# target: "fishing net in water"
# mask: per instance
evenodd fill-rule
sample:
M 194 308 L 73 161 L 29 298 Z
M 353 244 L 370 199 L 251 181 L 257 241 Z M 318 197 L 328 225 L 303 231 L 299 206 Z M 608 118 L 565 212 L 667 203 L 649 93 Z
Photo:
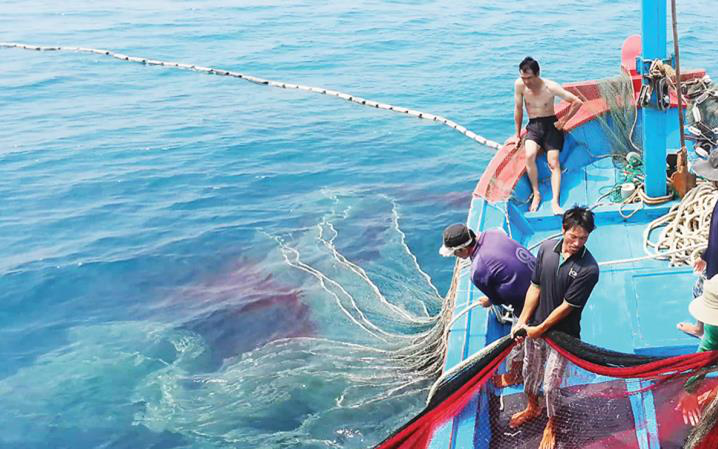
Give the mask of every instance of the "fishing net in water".
M 663 358 L 619 353 L 595 347 L 558 332 L 549 332 L 544 342 L 566 363 L 558 386 L 551 395 L 554 399 L 553 412 L 556 434 L 555 449 L 633 449 L 659 447 L 663 449 L 718 449 L 718 401 L 710 394 L 718 389 L 718 381 L 712 374 L 718 363 L 718 351 Z M 504 337 L 475 355 L 458 369 L 453 371 L 434 389 L 427 406 L 421 413 L 379 445 L 378 449 L 414 449 L 427 447 L 435 433 L 462 437 L 476 448 L 507 449 L 538 448 L 547 423 L 546 408 L 535 418 L 515 428 L 510 427 L 511 416 L 524 409 L 527 403 L 522 384 L 503 388 L 496 387 L 496 373 L 505 370 L 506 360 L 515 344 L 509 337 Z M 677 403 L 686 394 L 684 388 L 689 380 L 696 398 L 702 400 L 702 417 L 696 426 L 686 425 Z M 543 406 L 546 401 L 542 393 L 538 402 Z M 448 443 L 430 447 L 451 447 Z M 543 364 L 536 364 L 543 373 Z

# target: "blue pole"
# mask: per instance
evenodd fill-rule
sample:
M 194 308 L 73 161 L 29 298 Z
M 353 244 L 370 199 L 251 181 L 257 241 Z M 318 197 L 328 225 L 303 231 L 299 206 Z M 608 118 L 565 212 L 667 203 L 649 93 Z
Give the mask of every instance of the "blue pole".
M 661 111 L 656 108 L 656 92 L 654 92 L 651 99 L 651 104 L 642 108 L 643 122 L 642 130 L 645 174 L 646 176 L 645 189 L 648 196 L 655 197 L 666 195 L 666 111 Z M 649 66 L 651 59 L 666 59 L 667 31 L 667 24 L 666 20 L 667 8 L 667 0 L 642 0 L 642 58 Z M 643 74 L 649 69 L 645 62 L 639 69 Z M 647 83 L 644 78 L 643 83 Z

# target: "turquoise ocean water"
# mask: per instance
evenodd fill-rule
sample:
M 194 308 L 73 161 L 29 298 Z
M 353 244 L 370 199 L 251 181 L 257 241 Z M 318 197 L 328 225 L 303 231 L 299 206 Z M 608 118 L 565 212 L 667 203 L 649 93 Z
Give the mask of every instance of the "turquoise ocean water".
M 0 50 L 0 448 L 362 448 L 377 442 L 422 408 L 429 382 L 397 364 L 391 353 L 428 329 L 449 283 L 453 264 L 437 255 L 441 229 L 465 218 L 471 192 L 493 153 L 444 126 L 309 93 L 269 88 L 236 79 L 129 63 L 98 55 Z M 0 41 L 101 48 L 136 56 L 222 68 L 271 79 L 335 89 L 375 100 L 442 115 L 499 142 L 512 132 L 512 85 L 518 61 L 530 54 L 542 63 L 543 75 L 561 83 L 617 75 L 623 38 L 640 31 L 640 1 L 441 2 L 413 1 L 323 2 L 138 1 L 58 2 L 0 1 Z M 683 67 L 718 73 L 712 31 L 718 15 L 712 1 L 679 1 Z

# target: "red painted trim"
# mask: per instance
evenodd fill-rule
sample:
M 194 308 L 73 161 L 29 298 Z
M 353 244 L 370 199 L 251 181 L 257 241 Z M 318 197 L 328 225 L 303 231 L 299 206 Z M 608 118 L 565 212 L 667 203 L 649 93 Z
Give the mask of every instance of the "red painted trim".
M 622 60 L 621 65 L 623 72 L 631 76 L 639 75 L 637 74 L 636 58 L 641 54 L 642 48 L 642 41 L 640 35 L 630 35 L 623 43 L 621 55 Z
M 519 151 L 515 144 L 506 144 L 496 153 L 483 173 L 474 192 L 474 197 L 484 198 L 491 202 L 503 201 L 509 198 L 516 184 L 525 171 L 525 152 Z

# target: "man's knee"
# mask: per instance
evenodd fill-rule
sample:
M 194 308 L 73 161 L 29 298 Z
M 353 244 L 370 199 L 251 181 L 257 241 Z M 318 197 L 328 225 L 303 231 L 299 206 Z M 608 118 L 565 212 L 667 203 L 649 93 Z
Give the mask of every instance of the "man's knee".
M 547 161 L 550 169 L 553 170 L 560 170 L 561 168 L 559 158 L 559 152 L 555 150 L 553 150 L 547 153 Z
M 527 141 L 525 144 L 525 152 L 526 160 L 528 161 L 535 162 L 537 156 L 539 151 L 539 147 L 532 141 Z

